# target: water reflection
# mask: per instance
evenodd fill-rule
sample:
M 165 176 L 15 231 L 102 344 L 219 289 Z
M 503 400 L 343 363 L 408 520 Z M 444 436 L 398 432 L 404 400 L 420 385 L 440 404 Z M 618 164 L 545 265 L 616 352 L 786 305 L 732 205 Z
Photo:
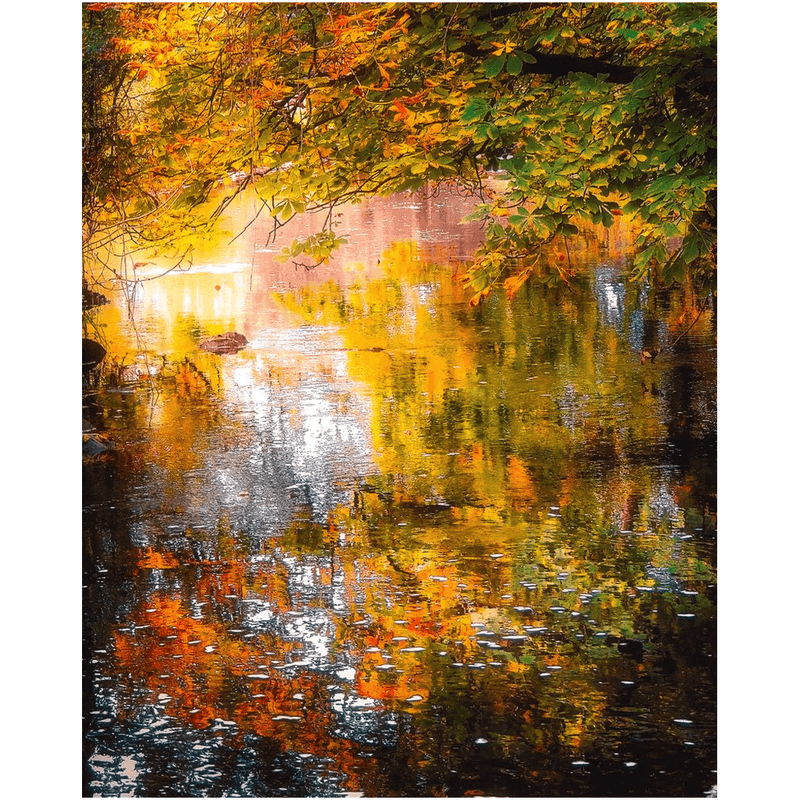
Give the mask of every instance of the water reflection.
M 715 381 L 714 321 L 710 311 L 678 338 L 701 304 L 689 294 L 626 286 L 613 241 L 588 237 L 571 254 L 586 266 L 573 291 L 529 287 L 510 302 L 499 296 L 470 309 L 452 275 L 479 232 L 459 225 L 461 199 L 402 197 L 348 210 L 352 247 L 327 272 L 286 271 L 265 252 L 248 264 L 254 240 L 237 240 L 226 272 L 218 252 L 194 272 L 140 285 L 134 331 L 117 305 L 98 309 L 110 352 L 104 379 L 85 411 L 87 429 L 114 447 L 84 462 L 86 793 L 100 796 L 509 795 L 701 795 L 715 783 L 715 765 Z M 248 348 L 223 357 L 198 350 L 200 336 L 236 329 L 248 336 Z M 664 349 L 656 362 L 642 364 L 637 353 L 645 345 Z M 395 241 L 394 230 L 404 224 L 409 238 Z
M 606 325 L 614 326 L 618 331 L 622 331 L 622 316 L 625 300 L 625 279 L 620 269 L 606 265 L 602 265 L 595 270 L 595 276 L 599 306 L 603 315 L 603 320 Z

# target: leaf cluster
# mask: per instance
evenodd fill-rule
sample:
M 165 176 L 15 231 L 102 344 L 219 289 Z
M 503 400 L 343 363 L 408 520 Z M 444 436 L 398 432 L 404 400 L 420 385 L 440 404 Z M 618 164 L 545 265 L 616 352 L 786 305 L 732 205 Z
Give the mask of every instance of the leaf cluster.
M 697 280 L 714 285 L 716 213 L 715 6 L 707 4 L 468 4 L 274 3 L 270 4 L 126 4 L 88 14 L 84 60 L 94 71 L 107 60 L 90 46 L 100 36 L 113 52 L 114 80 L 101 81 L 95 105 L 110 142 L 92 154 L 90 242 L 97 243 L 96 231 L 122 227 L 132 246 L 173 245 L 210 227 L 235 195 L 252 187 L 265 211 L 284 224 L 302 210 L 327 209 L 320 235 L 289 249 L 288 256 L 307 255 L 320 264 L 342 238 L 333 231 L 337 204 L 451 182 L 478 196 L 476 213 L 486 224 L 486 241 L 465 273 L 477 303 L 502 282 L 512 291 L 538 272 L 543 250 L 557 237 L 570 237 L 581 223 L 609 226 L 623 213 L 638 222 L 640 233 L 632 277 L 656 273 L 667 280 Z M 119 34 L 107 35 L 111 18 Z

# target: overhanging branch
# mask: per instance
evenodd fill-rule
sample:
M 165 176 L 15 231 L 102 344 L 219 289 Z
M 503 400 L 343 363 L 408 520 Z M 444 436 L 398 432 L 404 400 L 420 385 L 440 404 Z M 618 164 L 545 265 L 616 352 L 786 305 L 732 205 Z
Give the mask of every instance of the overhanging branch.
M 523 62 L 521 74 L 531 74 L 548 75 L 555 78 L 565 76 L 571 73 L 584 73 L 595 76 L 602 75 L 607 76 L 607 80 L 613 83 L 624 84 L 632 82 L 638 73 L 638 69 L 634 66 L 615 64 L 602 59 L 566 54 L 555 54 L 547 53 L 534 49 L 524 51 L 536 62 Z M 473 58 L 482 59 L 486 57 L 486 52 L 482 50 L 474 43 L 466 43 L 458 51 Z

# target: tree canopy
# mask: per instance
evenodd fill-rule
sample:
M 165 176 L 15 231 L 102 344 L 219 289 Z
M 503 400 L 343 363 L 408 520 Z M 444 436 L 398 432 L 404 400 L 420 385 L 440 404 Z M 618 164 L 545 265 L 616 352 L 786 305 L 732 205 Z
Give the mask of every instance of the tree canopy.
M 713 290 L 716 270 L 716 6 L 702 3 L 421 3 L 95 4 L 84 6 L 84 255 L 86 262 L 123 263 L 155 247 L 178 262 L 190 256 L 193 239 L 208 232 L 234 197 L 248 189 L 257 195 L 257 213 L 271 215 L 277 228 L 303 211 L 320 210 L 319 232 L 290 246 L 288 256 L 310 267 L 324 262 L 346 233 L 336 229 L 336 205 L 371 196 L 454 184 L 478 197 L 474 217 L 485 221 L 485 240 L 464 274 L 475 304 L 500 285 L 512 293 L 531 277 L 570 280 L 568 267 L 546 255 L 549 242 L 576 234 L 581 222 L 611 226 L 622 213 L 635 220 L 638 232 L 632 277 L 655 274 L 665 281 L 696 281 Z

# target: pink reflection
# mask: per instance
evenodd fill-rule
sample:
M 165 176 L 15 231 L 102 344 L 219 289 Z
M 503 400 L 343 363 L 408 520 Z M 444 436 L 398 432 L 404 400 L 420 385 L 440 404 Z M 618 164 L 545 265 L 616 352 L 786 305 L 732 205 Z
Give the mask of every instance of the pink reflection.
M 275 258 L 296 237 L 306 237 L 319 231 L 325 220 L 325 212 L 299 215 L 280 229 L 274 241 L 265 248 L 264 244 L 270 239 L 272 219 L 260 218 L 246 232 L 251 246 L 255 243 L 255 274 L 264 287 L 271 289 L 295 289 L 307 284 L 331 281 L 343 286 L 351 285 L 355 274 L 368 279 L 381 275 L 379 260 L 395 241 L 414 241 L 417 245 L 420 257 L 425 260 L 462 262 L 469 258 L 482 241 L 482 230 L 478 223 L 462 223 L 463 218 L 474 208 L 476 198 L 462 197 L 453 190 L 442 190 L 435 196 L 421 196 L 408 192 L 386 198 L 372 198 L 362 203 L 342 207 L 334 214 L 336 234 L 347 237 L 348 243 L 336 250 L 329 263 L 308 271 L 290 262 L 282 263 Z M 356 274 L 353 270 L 355 265 L 362 267 Z

